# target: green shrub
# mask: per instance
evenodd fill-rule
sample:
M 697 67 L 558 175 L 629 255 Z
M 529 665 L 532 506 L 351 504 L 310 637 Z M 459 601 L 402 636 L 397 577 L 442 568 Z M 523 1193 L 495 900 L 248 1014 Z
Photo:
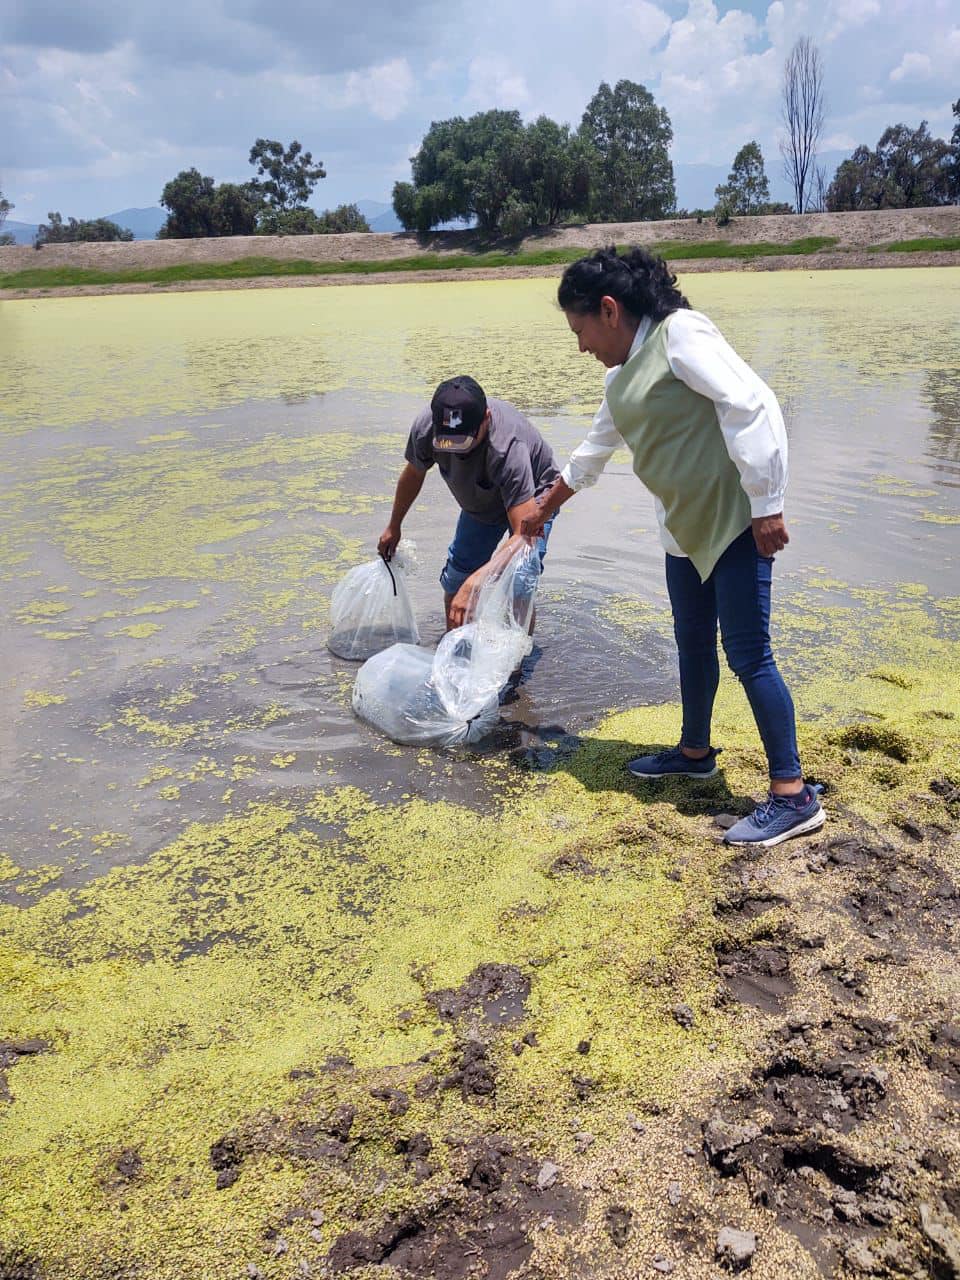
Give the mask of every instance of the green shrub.
M 524 232 L 530 228 L 532 221 L 532 211 L 530 206 L 511 196 L 505 204 L 501 213 L 500 224 L 501 233 L 508 239 L 522 236 Z

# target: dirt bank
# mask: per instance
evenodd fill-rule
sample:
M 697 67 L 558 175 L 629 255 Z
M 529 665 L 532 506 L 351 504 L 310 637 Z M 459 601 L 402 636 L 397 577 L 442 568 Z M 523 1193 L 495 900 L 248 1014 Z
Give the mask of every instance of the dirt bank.
M 762 260 L 702 259 L 675 262 L 677 270 L 765 270 L 898 265 L 891 254 L 867 254 L 868 248 L 907 239 L 960 235 L 960 207 L 858 213 L 783 215 L 735 219 L 726 227 L 717 227 L 713 221 L 678 220 L 638 223 L 588 224 L 543 230 L 507 247 L 523 252 L 565 248 L 593 249 L 604 244 L 724 241 L 731 244 L 784 243 L 812 235 L 837 237 L 837 252 L 801 257 L 769 257 Z M 38 251 L 28 246 L 0 247 L 0 274 L 42 267 L 70 267 L 106 270 L 139 270 L 191 263 L 221 263 L 251 257 L 331 263 L 407 258 L 422 253 L 462 253 L 506 246 L 481 242 L 472 230 L 418 236 L 412 233 L 282 237 L 234 237 L 214 239 L 136 241 L 129 243 L 50 245 Z M 278 287 L 307 284 L 374 283 L 407 279 L 410 273 L 385 275 L 274 278 L 260 281 L 186 282 L 162 286 L 168 289 Z M 109 292 L 141 292 L 158 286 L 126 284 L 97 288 L 84 286 L 45 291 L 44 296 Z M 559 268 L 505 268 L 462 273 L 461 279 L 532 274 L 554 275 Z M 956 260 L 951 254 L 908 254 L 904 265 L 945 265 Z M 38 290 L 0 291 L 0 299 L 38 295 Z M 416 279 L 450 279 L 446 272 L 416 273 Z
M 0 301 L 42 297 L 94 296 L 167 292 L 181 292 L 417 283 L 453 283 L 466 280 L 514 279 L 530 277 L 559 277 L 563 267 L 557 266 L 519 267 L 405 272 L 339 273 L 327 275 L 271 276 L 226 280 L 183 281 L 169 284 L 139 283 L 0 290 Z M 867 252 L 824 253 L 805 256 L 777 255 L 749 260 L 724 258 L 671 260 L 671 267 L 679 275 L 730 271 L 831 270 L 960 266 L 960 254 L 949 252 L 875 254 Z

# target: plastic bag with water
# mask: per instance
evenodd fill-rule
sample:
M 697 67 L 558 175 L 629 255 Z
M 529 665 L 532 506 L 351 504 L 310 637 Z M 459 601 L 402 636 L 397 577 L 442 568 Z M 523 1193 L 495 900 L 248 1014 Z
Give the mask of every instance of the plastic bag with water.
M 435 653 L 412 645 L 398 644 L 371 658 L 361 669 L 354 686 L 353 705 L 357 715 L 400 744 L 445 747 L 474 744 L 487 735 L 499 720 L 499 691 L 533 646 L 529 631 L 540 568 L 537 547 L 524 543 L 516 551 L 493 558 L 491 572 L 471 603 L 471 621 L 445 634 Z
M 432 669 L 432 678 L 444 706 L 454 715 L 468 720 L 497 695 L 512 673 L 533 648 L 529 633 L 540 569 L 539 554 L 536 547 L 524 543 L 511 554 L 492 559 L 492 570 L 471 602 L 468 623 L 447 633 L 438 645 Z
M 431 678 L 435 654 L 422 646 L 396 644 L 370 658 L 358 672 L 353 691 L 353 708 L 357 715 L 396 742 L 408 745 L 448 748 L 476 743 L 488 733 L 499 721 L 499 705 L 496 695 L 469 720 L 451 713 L 444 705 Z
M 418 645 L 420 637 L 404 575 L 405 568 L 411 567 L 411 552 L 407 549 L 399 551 L 389 565 L 379 557 L 349 571 L 337 585 L 331 596 L 331 632 L 327 642 L 328 648 L 339 658 L 363 661 L 397 643 Z

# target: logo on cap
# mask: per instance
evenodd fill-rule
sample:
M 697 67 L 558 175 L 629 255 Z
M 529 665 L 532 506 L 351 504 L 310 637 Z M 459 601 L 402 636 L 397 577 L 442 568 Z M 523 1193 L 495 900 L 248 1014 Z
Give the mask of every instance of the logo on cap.
M 435 450 L 451 454 L 469 453 L 475 447 L 487 410 L 487 402 L 483 390 L 475 380 L 465 375 L 460 375 L 439 385 L 431 401 L 431 410 L 433 425 L 433 446 Z

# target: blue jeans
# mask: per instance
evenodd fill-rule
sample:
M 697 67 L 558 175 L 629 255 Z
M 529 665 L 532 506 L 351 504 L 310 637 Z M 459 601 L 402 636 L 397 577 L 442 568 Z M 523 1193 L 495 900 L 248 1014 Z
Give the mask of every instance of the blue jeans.
M 488 562 L 503 537 L 509 530 L 509 523 L 506 517 L 493 524 L 485 524 L 461 510 L 453 539 L 448 550 L 448 558 L 439 579 L 445 593 L 454 595 L 473 572 Z M 549 537 L 556 515 L 545 523 L 542 537 L 536 543 L 542 572 Z M 518 585 L 523 595 L 530 594 L 536 585 L 536 581 L 520 584 L 518 574 Z M 525 589 L 529 584 L 529 593 Z
M 726 548 L 707 580 L 703 583 L 689 558 L 666 555 L 666 580 L 674 618 L 674 629 L 678 649 L 683 717 L 681 744 L 694 749 L 710 747 L 711 714 L 719 679 L 717 648 L 718 621 L 727 662 L 744 687 L 759 730 L 773 780 L 801 777 L 792 698 L 776 666 L 770 643 L 769 628 L 773 557 L 761 557 L 756 547 L 751 527 Z

